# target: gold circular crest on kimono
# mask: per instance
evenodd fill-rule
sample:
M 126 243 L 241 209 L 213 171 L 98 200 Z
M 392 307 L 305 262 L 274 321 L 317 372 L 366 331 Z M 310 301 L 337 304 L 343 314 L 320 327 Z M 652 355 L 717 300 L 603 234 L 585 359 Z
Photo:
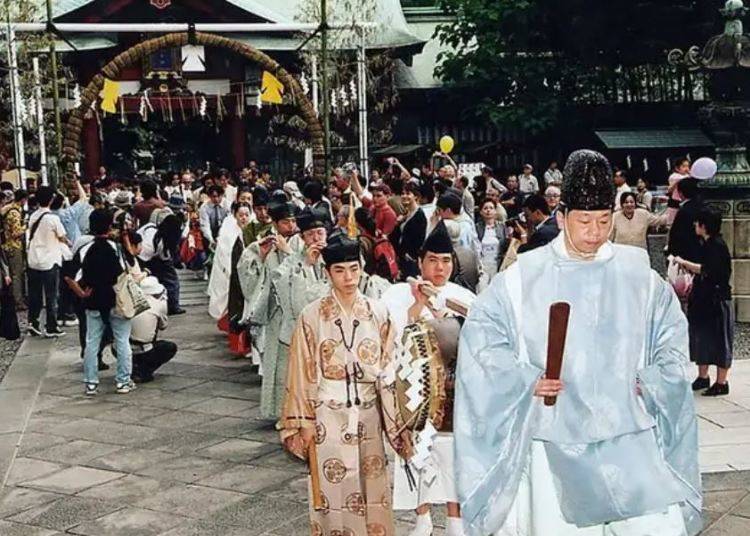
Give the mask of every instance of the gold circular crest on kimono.
M 357 345 L 357 358 L 363 363 L 369 365 L 374 365 L 378 363 L 380 357 L 379 346 L 377 342 L 369 338 L 365 338 Z
M 322 515 L 328 515 L 330 512 L 330 503 L 327 497 L 324 493 L 321 492 L 321 509 L 317 511 L 319 511 Z
M 348 424 L 343 424 L 341 427 L 341 439 L 344 444 L 349 445 L 356 445 L 366 438 L 366 428 L 364 423 L 359 422 L 357 426 L 357 431 L 356 436 L 348 432 Z
M 345 378 L 346 374 L 344 367 L 340 365 L 336 364 L 323 364 L 323 374 L 325 378 L 335 380 L 342 380 Z
M 362 319 L 368 321 L 372 319 L 372 312 L 370 306 L 366 300 L 357 300 L 352 308 L 352 312 L 354 317 Z
M 362 494 L 358 492 L 354 492 L 347 496 L 345 502 L 345 506 L 346 510 L 353 514 L 360 516 L 366 516 L 366 507 L 365 500 Z
M 317 422 L 315 429 L 316 434 L 315 439 L 316 444 L 321 445 L 325 440 L 327 435 L 327 431 L 325 426 L 321 422 Z
M 367 536 L 387 536 L 387 531 L 384 525 L 377 523 L 371 523 L 366 525 Z
M 346 527 L 342 530 L 335 529 L 331 529 L 330 536 L 356 536 L 356 533 L 352 530 Z
M 337 484 L 343 481 L 346 475 L 347 470 L 342 460 L 334 458 L 326 460 L 323 464 L 323 472 L 327 481 L 333 484 Z
M 390 319 L 386 319 L 388 320 L 381 324 L 379 328 L 379 332 L 380 338 L 383 344 L 387 343 L 389 333 L 391 329 L 391 323 Z M 388 359 L 390 360 L 390 355 L 387 355 Z
M 340 312 L 340 308 L 335 299 L 331 296 L 327 296 L 321 299 L 320 304 L 319 310 L 321 317 L 324 321 L 330 321 L 339 316 Z
M 321 360 L 325 363 L 330 362 L 335 352 L 338 342 L 332 339 L 326 339 L 321 342 L 319 350 Z
M 388 509 L 390 508 L 391 502 L 391 497 L 389 492 L 387 490 L 381 497 L 380 504 L 383 508 Z
M 382 476 L 385 470 L 385 461 L 383 457 L 376 455 L 369 456 L 366 456 L 363 460 L 362 467 L 362 471 L 365 477 L 370 479 L 374 478 L 378 478 Z
M 324 531 L 322 527 L 318 522 L 312 521 L 311 524 L 311 536 L 324 536 Z

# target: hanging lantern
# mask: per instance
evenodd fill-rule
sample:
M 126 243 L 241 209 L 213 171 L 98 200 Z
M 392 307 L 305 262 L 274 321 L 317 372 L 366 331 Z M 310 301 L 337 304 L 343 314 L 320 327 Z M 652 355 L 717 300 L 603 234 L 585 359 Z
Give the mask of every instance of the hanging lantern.
M 644 157 L 643 162 L 643 166 L 644 172 L 648 172 L 649 170 L 648 158 Z
M 628 154 L 626 157 L 627 168 L 630 169 L 632 169 L 632 162 L 631 155 Z

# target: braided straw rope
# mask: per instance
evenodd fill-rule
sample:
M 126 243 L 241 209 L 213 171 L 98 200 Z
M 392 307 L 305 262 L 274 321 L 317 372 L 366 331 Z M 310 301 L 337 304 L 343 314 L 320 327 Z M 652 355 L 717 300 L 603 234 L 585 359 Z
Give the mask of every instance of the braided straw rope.
M 71 112 L 65 128 L 62 153 L 65 175 L 65 187 L 72 190 L 75 177 L 74 166 L 81 156 L 80 146 L 84 115 L 95 101 L 103 87 L 105 77 L 115 81 L 125 68 L 145 58 L 156 51 L 163 49 L 180 47 L 188 44 L 188 32 L 169 34 L 142 42 L 121 53 L 105 65 L 82 92 L 80 106 Z M 325 156 L 323 129 L 311 102 L 304 93 L 298 81 L 276 61 L 263 52 L 253 47 L 235 40 L 214 34 L 195 32 L 195 44 L 228 49 L 252 61 L 275 76 L 284 86 L 298 107 L 301 116 L 307 125 L 313 152 L 313 175 L 315 179 L 324 182 Z

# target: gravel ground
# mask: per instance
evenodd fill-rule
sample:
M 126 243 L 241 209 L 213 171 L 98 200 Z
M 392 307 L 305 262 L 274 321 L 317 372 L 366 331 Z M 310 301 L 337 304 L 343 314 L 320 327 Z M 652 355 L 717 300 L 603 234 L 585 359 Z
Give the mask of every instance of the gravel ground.
M 10 366 L 22 342 L 25 335 L 26 321 L 26 314 L 22 312 L 19 316 L 19 322 L 21 329 L 21 337 L 15 341 L 10 341 L 0 338 L 0 382 L 1 382 Z
M 734 350 L 734 359 L 750 359 L 750 323 L 735 323 Z

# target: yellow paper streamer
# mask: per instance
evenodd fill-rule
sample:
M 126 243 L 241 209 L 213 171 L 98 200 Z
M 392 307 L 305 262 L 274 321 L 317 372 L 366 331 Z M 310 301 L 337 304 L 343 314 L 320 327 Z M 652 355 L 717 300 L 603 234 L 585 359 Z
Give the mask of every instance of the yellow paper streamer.
M 102 98 L 101 107 L 103 111 L 114 114 L 116 111 L 116 104 L 119 98 L 120 92 L 120 86 L 119 82 L 113 81 L 105 78 L 103 90 L 100 93 L 100 97 Z
M 261 95 L 261 101 L 264 102 L 274 104 L 281 104 L 283 101 L 284 85 L 273 75 L 269 71 L 264 71 L 262 76 Z

